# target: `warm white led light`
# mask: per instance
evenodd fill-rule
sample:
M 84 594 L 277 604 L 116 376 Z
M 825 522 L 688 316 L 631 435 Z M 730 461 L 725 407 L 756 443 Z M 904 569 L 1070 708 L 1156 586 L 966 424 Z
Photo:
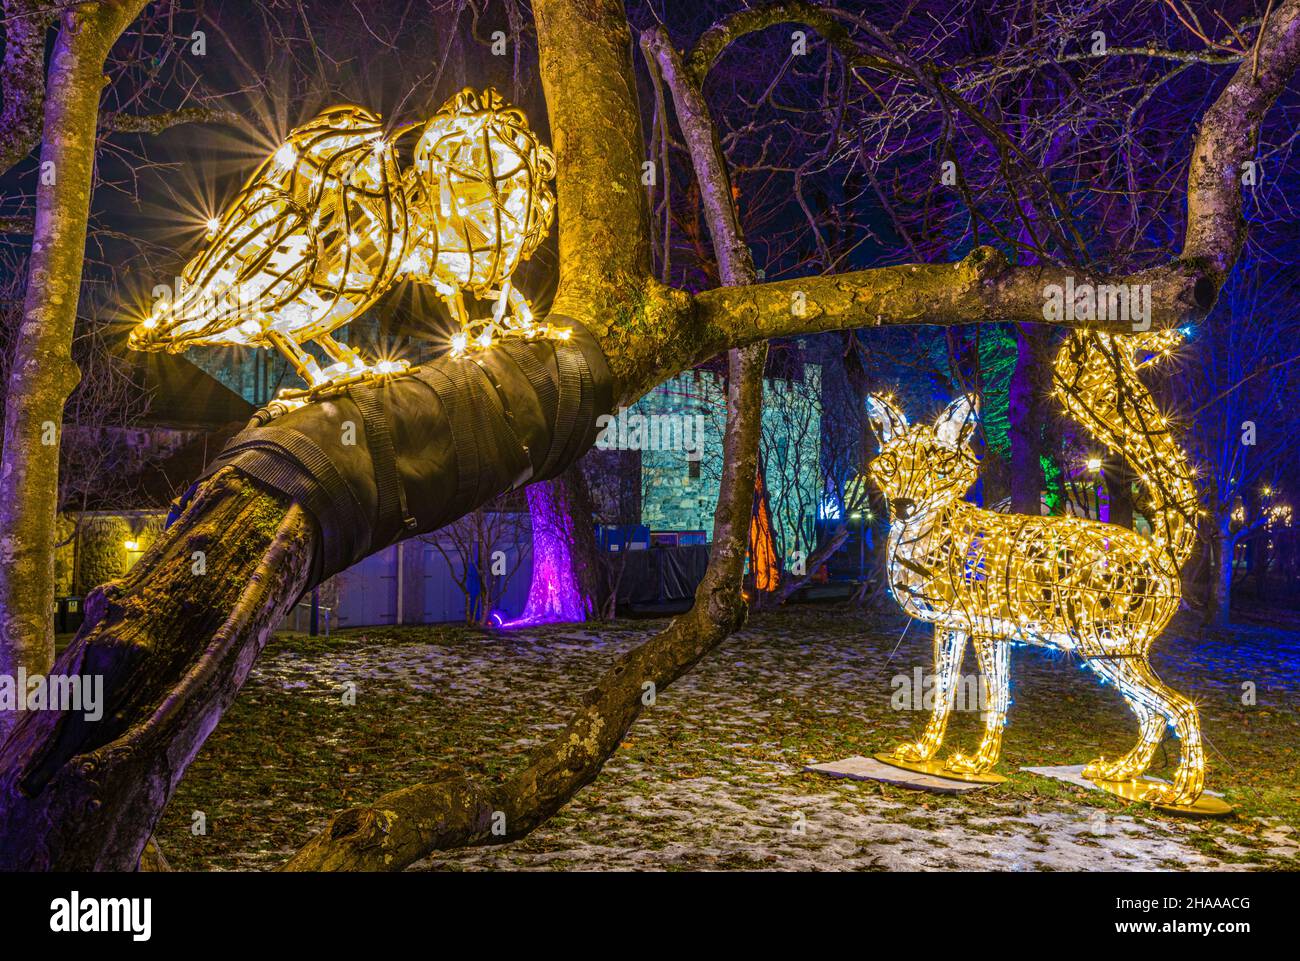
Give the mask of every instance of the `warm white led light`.
M 380 118 L 358 106 L 333 107 L 291 132 L 286 142 L 256 171 L 221 216 L 208 221 L 210 243 L 182 270 L 183 288 L 163 320 L 160 309 L 131 333 L 130 345 L 138 349 L 180 351 L 195 345 L 247 344 L 283 350 L 310 386 L 366 375 L 369 369 L 353 349 L 334 340 L 331 333 L 363 313 L 394 283 L 408 230 L 406 205 L 399 172 L 390 153 L 373 154 L 373 141 L 385 137 Z M 332 360 L 328 377 L 301 344 L 315 340 Z
M 485 348 L 502 336 L 534 334 L 531 307 L 510 281 L 511 273 L 538 248 L 553 222 L 555 200 L 549 186 L 555 171 L 554 156 L 529 128 L 523 112 L 511 106 L 492 88 L 480 93 L 468 87 L 444 104 L 422 131 L 415 149 L 413 174 L 407 181 L 414 220 L 412 247 L 417 256 L 409 274 L 434 286 L 446 299 L 454 321 L 468 334 L 466 342 Z M 461 290 L 497 303 L 490 318 L 472 319 L 464 305 Z
M 133 330 L 129 343 L 137 349 L 179 351 L 195 345 L 247 344 L 283 350 L 313 391 L 406 370 L 405 362 L 371 366 L 331 334 L 367 310 L 403 275 L 432 286 L 447 302 L 460 333 L 453 339 L 453 353 L 491 346 L 503 336 L 539 336 L 529 304 L 510 281 L 510 274 L 537 249 L 554 217 L 554 157 L 528 127 L 525 116 L 493 91 L 465 90 L 448 101 L 421 130 L 413 168 L 404 177 L 397 168 L 392 142 L 377 116 L 357 106 L 332 107 L 297 129 L 253 175 L 223 214 L 206 222 L 209 245 L 183 268 L 184 290 L 164 320 L 159 306 Z M 462 291 L 497 303 L 487 319 L 470 318 Z M 323 369 L 301 345 L 315 340 L 333 362 Z M 568 336 L 548 326 L 542 335 Z
M 897 747 L 893 756 L 906 763 L 928 762 L 940 749 L 951 712 L 966 640 L 972 641 L 991 694 L 980 745 L 974 755 L 954 754 L 945 767 L 958 776 L 988 773 L 998 759 L 1009 694 L 1006 649 L 1010 642 L 1038 644 L 1076 653 L 1105 680 L 1115 683 L 1138 719 L 1141 737 L 1133 749 L 1118 759 L 1099 758 L 1085 770 L 1085 776 L 1102 782 L 1135 781 L 1146 771 L 1169 725 L 1179 735 L 1180 761 L 1171 785 L 1143 787 L 1143 797 L 1162 804 L 1189 805 L 1202 795 L 1204 758 L 1197 708 L 1190 700 L 1162 683 L 1149 666 L 1147 651 L 1178 608 L 1181 595 L 1179 572 L 1193 550 L 1198 501 L 1187 459 L 1136 372 L 1147 363 L 1167 355 L 1182 338 L 1176 330 L 1122 337 L 1084 331 L 1068 338 L 1055 362 L 1055 392 L 1073 418 L 1132 465 L 1149 489 L 1150 539 L 1130 529 L 1080 518 L 998 514 L 963 499 L 978 477 L 978 461 L 968 442 L 976 419 L 973 402 L 957 399 L 933 425 L 912 425 L 888 398 L 870 397 L 869 411 L 883 448 L 868 470 L 890 502 L 892 516 L 887 551 L 890 590 L 908 615 L 935 624 L 935 708 L 920 740 Z M 1153 353 L 1151 360 L 1135 362 L 1136 351 Z

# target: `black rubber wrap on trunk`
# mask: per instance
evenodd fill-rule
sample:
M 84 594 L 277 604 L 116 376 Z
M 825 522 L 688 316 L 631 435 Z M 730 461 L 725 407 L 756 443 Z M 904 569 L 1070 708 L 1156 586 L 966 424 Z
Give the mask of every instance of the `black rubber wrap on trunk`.
M 605 357 L 593 337 L 575 320 L 551 315 L 551 325 L 571 327 L 569 340 L 503 340 L 490 349 L 455 358 L 448 355 L 384 383 L 352 387 L 344 394 L 294 410 L 236 435 L 205 471 L 204 478 L 230 465 L 296 501 L 315 518 L 319 531 L 312 583 L 317 583 L 396 541 L 440 528 L 502 492 L 558 475 L 595 441 L 597 417 L 610 412 L 613 403 L 611 379 Z

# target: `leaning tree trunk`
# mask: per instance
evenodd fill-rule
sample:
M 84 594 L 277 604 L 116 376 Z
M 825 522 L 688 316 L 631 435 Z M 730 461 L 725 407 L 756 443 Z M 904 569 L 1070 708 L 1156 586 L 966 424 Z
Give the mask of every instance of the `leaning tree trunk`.
M 847 524 L 840 524 L 825 537 L 823 541 L 806 559 L 803 575 L 786 574 L 777 590 L 772 595 L 768 603 L 773 607 L 782 605 L 812 578 L 820 567 L 828 561 L 848 540 L 850 532 Z
M 306 586 L 316 534 L 311 520 L 299 508 L 229 468 L 195 497 L 187 512 L 123 579 L 92 594 L 86 602 L 86 625 L 58 664 L 63 673 L 102 676 L 106 702 L 103 720 L 94 725 L 71 713 L 27 713 L 0 754 L 0 869 L 134 870 L 163 806 L 189 763 L 238 691 L 267 637 Z
M 370 805 L 342 812 L 287 864 L 287 870 L 398 870 L 436 851 L 471 845 L 505 843 L 524 836 L 546 821 L 599 773 L 643 708 L 745 622 L 746 609 L 741 592 L 757 476 L 766 343 L 729 352 L 728 411 L 721 480 L 709 564 L 691 609 L 657 636 L 621 658 L 582 699 L 582 704 L 561 733 L 535 751 L 523 769 L 498 787 L 459 778 L 392 791 Z M 685 71 L 681 58 L 661 31 L 643 34 L 642 47 L 659 66 L 674 96 L 680 124 L 705 198 L 705 210 L 722 276 L 730 284 L 750 283 L 756 278 L 753 264 L 743 240 L 718 140 L 698 87 Z
M 71 5 L 62 15 L 49 66 L 32 246 L 23 310 L 10 367 L 5 404 L 2 460 L 0 464 L 0 673 L 45 674 L 54 655 L 52 614 L 60 433 L 64 406 L 80 375 L 70 356 L 78 305 L 90 198 L 103 65 L 111 46 L 144 6 L 145 0 Z M 16 721 L 13 714 L 0 710 L 0 744 Z M 6 46 L 6 61 L 12 45 L 22 43 L 21 32 L 11 31 Z M 5 90 L 6 98 L 21 98 L 22 90 Z

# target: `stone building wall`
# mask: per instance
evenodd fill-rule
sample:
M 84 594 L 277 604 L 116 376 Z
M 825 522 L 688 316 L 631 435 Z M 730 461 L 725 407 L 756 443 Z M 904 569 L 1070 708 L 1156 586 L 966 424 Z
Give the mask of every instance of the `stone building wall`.
M 725 379 L 710 371 L 688 371 L 660 385 L 609 424 L 608 444 L 640 449 L 642 462 L 642 523 L 656 531 L 703 531 L 710 537 L 719 487 L 726 413 Z M 821 490 L 820 463 L 821 424 L 820 367 L 804 364 L 800 380 L 766 378 L 764 387 L 763 434 L 761 443 L 778 552 L 788 559 L 795 550 L 811 551 L 818 498 Z
M 56 596 L 83 595 L 95 587 L 123 575 L 162 532 L 166 516 L 163 512 L 86 513 L 80 517 L 80 530 L 74 534 L 75 515 L 62 515 L 59 520 L 60 538 L 70 540 L 56 551 Z M 74 583 L 74 568 L 79 570 Z

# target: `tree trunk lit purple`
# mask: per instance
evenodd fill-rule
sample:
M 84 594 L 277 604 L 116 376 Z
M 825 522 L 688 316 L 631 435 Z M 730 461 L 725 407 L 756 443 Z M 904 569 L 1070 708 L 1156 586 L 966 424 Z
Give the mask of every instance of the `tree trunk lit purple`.
M 585 621 L 590 610 L 590 601 L 582 596 L 575 576 L 572 553 L 573 537 L 572 519 L 561 498 L 556 481 L 530 485 L 526 491 L 532 524 L 533 554 L 532 578 L 527 603 L 520 617 L 500 625 L 509 628 L 548 623 Z

